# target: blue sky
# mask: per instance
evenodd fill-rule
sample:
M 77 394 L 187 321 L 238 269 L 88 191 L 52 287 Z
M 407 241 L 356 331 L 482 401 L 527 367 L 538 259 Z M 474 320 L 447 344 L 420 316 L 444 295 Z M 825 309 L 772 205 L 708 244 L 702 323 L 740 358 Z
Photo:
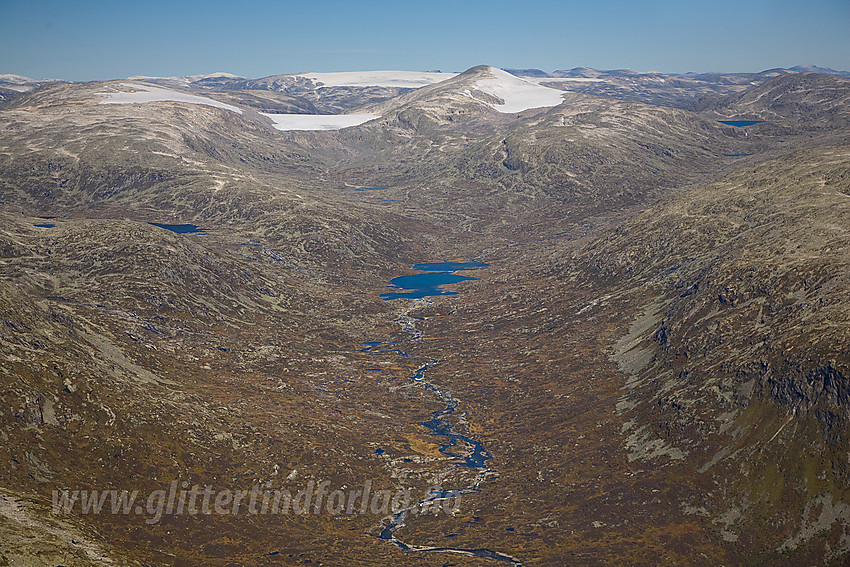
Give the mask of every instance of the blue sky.
M 510 68 L 564 69 L 581 66 L 675 72 L 698 71 L 757 71 L 773 67 L 813 64 L 850 71 L 850 0 L 752 0 L 701 2 L 663 0 L 533 1 L 365 1 L 179 1 L 0 0 L 0 73 L 14 73 L 39 78 L 86 80 L 121 78 L 133 75 L 185 75 L 224 71 L 251 77 L 305 71 L 396 69 L 459 71 L 481 63 Z

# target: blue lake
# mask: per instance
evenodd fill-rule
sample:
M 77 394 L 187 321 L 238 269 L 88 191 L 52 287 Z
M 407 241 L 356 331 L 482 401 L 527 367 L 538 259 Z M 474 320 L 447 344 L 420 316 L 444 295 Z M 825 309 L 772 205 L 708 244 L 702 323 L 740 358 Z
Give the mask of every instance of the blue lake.
M 193 224 L 167 224 L 151 222 L 149 224 L 180 234 L 193 233 L 203 233 L 208 231 L 209 229 L 199 227 Z
M 743 127 L 750 126 L 756 124 L 766 122 L 762 120 L 721 120 L 717 121 L 723 124 L 728 125 L 735 127 Z
M 53 224 L 35 224 L 34 226 L 41 228 L 53 228 L 57 225 Z
M 456 271 L 472 270 L 490 265 L 482 262 L 433 262 L 416 264 L 413 269 L 423 271 L 423 273 L 397 277 L 391 280 L 390 284 L 401 291 L 388 292 L 380 295 L 383 300 L 390 300 L 403 298 L 414 299 L 432 296 L 449 295 L 457 295 L 455 291 L 444 290 L 440 287 L 466 281 L 479 279 L 473 277 L 452 273 Z

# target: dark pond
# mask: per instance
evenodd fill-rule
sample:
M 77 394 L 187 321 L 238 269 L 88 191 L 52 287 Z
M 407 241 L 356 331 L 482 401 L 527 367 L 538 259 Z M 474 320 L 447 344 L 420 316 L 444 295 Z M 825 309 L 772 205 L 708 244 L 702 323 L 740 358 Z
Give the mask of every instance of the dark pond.
M 149 224 L 174 232 L 179 234 L 194 233 L 203 233 L 211 229 L 201 228 L 193 224 L 167 224 L 151 222 Z
M 53 228 L 57 225 L 53 224 L 35 224 L 34 226 L 41 228 Z
M 760 120 L 721 120 L 717 122 L 735 127 L 744 127 L 753 125 L 758 123 L 762 123 L 766 121 Z

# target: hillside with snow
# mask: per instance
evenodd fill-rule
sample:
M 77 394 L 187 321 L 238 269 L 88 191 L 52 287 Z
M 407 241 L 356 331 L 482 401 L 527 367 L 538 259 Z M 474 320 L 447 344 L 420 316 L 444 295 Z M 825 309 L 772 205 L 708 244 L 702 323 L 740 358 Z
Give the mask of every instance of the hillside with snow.
M 466 95 L 502 113 L 515 113 L 534 108 L 558 106 L 562 101 L 562 92 L 521 78 L 494 67 L 489 67 L 490 78 L 481 79 L 475 82 L 476 89 L 502 100 L 500 104 L 477 99 L 474 92 L 463 91 Z
M 271 120 L 274 128 L 283 131 L 290 131 L 294 130 L 307 131 L 336 130 L 356 126 L 380 117 L 372 113 L 360 113 L 333 115 L 295 114 L 277 114 L 259 113 Z
M 126 91 L 102 92 L 97 94 L 104 97 L 98 104 L 138 104 L 172 102 L 192 104 L 219 108 L 240 114 L 244 114 L 244 109 L 206 97 L 191 94 L 175 90 L 135 83 L 120 83 L 119 87 L 132 90 Z M 361 113 L 330 115 L 270 113 L 259 112 L 258 114 L 267 118 L 273 128 L 283 131 L 298 130 L 302 131 L 317 130 L 337 130 L 358 125 L 379 117 L 371 113 Z
M 493 110 L 508 120 L 513 115 L 524 111 L 556 107 L 562 103 L 563 91 L 538 84 L 491 66 L 482 65 L 474 67 L 449 79 L 408 92 L 383 102 L 362 107 L 360 111 L 368 111 L 387 117 L 391 115 L 402 116 L 402 121 L 409 121 L 412 111 L 418 116 L 427 116 L 438 122 L 453 121 L 462 116 L 466 120 L 476 117 L 494 119 Z
M 220 108 L 240 114 L 244 111 L 234 106 L 205 97 L 190 94 L 170 89 L 166 89 L 149 85 L 130 83 L 121 83 L 119 86 L 133 90 L 125 92 L 114 92 L 98 93 L 107 97 L 99 104 L 136 104 L 158 102 L 181 102 Z

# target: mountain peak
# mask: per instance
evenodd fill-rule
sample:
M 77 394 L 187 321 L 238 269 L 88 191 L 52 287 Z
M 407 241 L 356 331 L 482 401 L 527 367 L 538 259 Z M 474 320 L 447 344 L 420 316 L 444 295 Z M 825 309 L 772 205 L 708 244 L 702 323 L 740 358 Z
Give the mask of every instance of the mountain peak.
M 490 66 L 477 66 L 466 72 L 474 71 L 483 75 L 474 84 L 476 89 L 502 101 L 501 105 L 488 102 L 480 101 L 498 111 L 504 113 L 515 113 L 534 108 L 558 106 L 562 101 L 562 91 L 543 86 L 526 80 L 501 69 Z M 472 92 L 469 96 L 476 98 Z
M 512 114 L 531 109 L 558 106 L 562 101 L 563 91 L 543 86 L 513 75 L 501 69 L 488 65 L 478 65 L 438 83 L 432 84 L 371 107 L 367 110 L 384 115 L 404 109 L 414 108 L 427 111 L 436 116 L 442 116 L 453 113 L 452 109 L 463 107 L 486 107 L 504 114 Z

